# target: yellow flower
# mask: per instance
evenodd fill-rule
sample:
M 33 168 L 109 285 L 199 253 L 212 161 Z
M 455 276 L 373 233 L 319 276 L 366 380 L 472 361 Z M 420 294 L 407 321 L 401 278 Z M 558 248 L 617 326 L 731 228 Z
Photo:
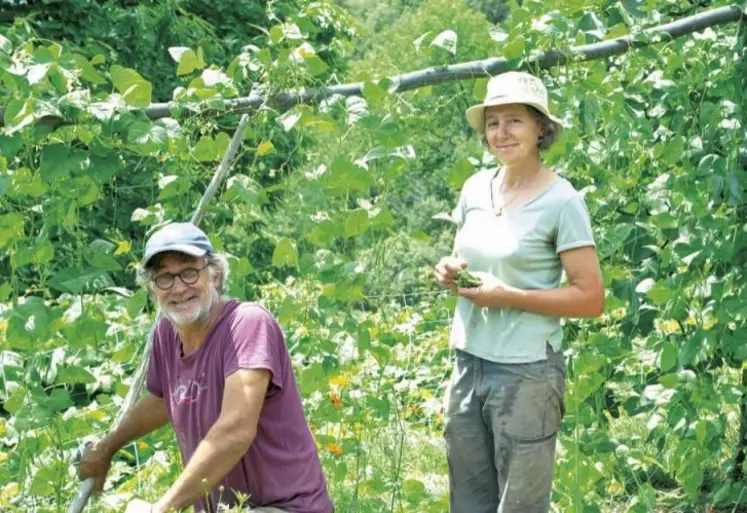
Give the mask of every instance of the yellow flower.
M 349 377 L 348 377 L 344 375 L 339 375 L 329 379 L 329 385 L 343 386 L 349 383 L 350 381 Z

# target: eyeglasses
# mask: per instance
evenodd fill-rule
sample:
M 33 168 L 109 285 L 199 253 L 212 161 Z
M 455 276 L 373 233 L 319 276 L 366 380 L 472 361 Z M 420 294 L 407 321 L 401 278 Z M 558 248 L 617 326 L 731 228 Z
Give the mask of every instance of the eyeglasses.
M 152 280 L 159 289 L 164 290 L 168 290 L 174 286 L 176 276 L 178 276 L 184 284 L 189 285 L 195 284 L 199 278 L 199 273 L 211 264 L 209 262 L 199 269 L 195 268 L 187 268 L 183 269 L 178 273 L 173 273 L 165 272 L 160 274 L 154 278 Z

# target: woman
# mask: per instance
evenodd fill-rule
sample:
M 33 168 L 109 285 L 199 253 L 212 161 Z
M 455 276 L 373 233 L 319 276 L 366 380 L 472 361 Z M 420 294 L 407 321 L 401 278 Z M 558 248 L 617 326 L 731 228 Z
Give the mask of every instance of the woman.
M 539 79 L 524 72 L 507 72 L 489 80 L 485 101 L 467 110 L 468 123 L 484 136 L 483 142 L 502 164 L 497 169 L 478 172 L 466 181 L 453 216 L 459 228 L 452 255 L 441 259 L 436 268 L 436 279 L 441 286 L 454 289 L 459 295 L 450 341 L 457 354 L 446 405 L 445 435 L 449 468 L 451 513 L 546 513 L 549 509 L 556 436 L 563 415 L 564 363 L 560 349 L 562 336 L 561 317 L 598 317 L 604 309 L 604 290 L 587 209 L 581 195 L 566 181 L 542 163 L 540 152 L 550 147 L 563 125 L 548 110 L 547 91 Z M 482 282 L 477 287 L 458 287 L 456 273 L 466 268 Z M 559 287 L 564 270 L 570 286 Z

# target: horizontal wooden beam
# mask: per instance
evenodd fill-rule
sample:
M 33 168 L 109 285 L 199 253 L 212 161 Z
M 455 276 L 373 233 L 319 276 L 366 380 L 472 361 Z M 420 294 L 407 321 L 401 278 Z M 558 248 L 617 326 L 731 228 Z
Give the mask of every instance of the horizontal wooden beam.
M 747 13 L 736 4 L 707 11 L 680 19 L 673 22 L 649 28 L 643 31 L 644 37 L 626 36 L 587 45 L 572 47 L 564 51 L 552 50 L 523 63 L 523 67 L 546 69 L 573 61 L 586 61 L 606 58 L 622 54 L 629 50 L 649 46 L 664 39 L 681 37 L 716 25 L 735 22 L 747 17 Z M 433 67 L 388 78 L 397 93 L 446 82 L 492 76 L 508 70 L 510 62 L 501 56 L 487 59 L 466 62 L 440 67 Z M 235 112 L 246 112 L 254 110 L 264 103 L 283 112 L 299 103 L 308 104 L 317 103 L 336 94 L 344 97 L 363 94 L 363 82 L 358 82 L 322 88 L 309 88 L 294 92 L 282 92 L 271 98 L 255 95 L 223 101 L 225 109 Z M 171 116 L 172 102 L 153 103 L 143 111 L 152 120 Z M 55 126 L 71 123 L 59 117 L 47 116 L 37 122 Z M 0 108 L 0 128 L 4 122 L 3 110 Z M 213 112 L 216 116 L 223 114 L 224 110 L 217 109 Z

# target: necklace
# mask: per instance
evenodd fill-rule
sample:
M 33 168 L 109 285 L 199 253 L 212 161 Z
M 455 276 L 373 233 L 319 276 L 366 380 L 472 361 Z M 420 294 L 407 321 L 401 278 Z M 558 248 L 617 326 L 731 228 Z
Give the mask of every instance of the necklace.
M 539 169 L 529 180 L 524 179 L 515 187 L 516 191 L 508 200 L 504 199 L 503 192 L 503 188 L 505 177 L 504 175 L 499 186 L 500 200 L 501 198 L 500 205 L 496 206 L 493 191 L 493 183 L 502 169 L 500 167 L 493 176 L 490 183 L 490 190 L 491 206 L 496 217 L 500 217 L 505 213 L 505 209 L 516 199 L 526 185 L 532 184 L 536 179 L 539 174 Z

